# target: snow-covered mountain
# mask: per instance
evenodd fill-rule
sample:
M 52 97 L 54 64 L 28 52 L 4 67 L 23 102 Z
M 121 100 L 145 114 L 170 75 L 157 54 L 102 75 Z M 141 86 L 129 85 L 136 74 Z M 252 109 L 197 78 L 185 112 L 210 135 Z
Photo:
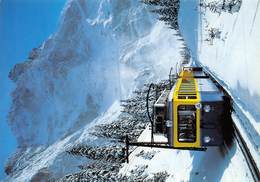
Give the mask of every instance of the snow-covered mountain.
M 77 130 L 94 119 L 100 113 L 104 112 L 116 100 L 127 97 L 135 88 L 150 80 L 156 80 L 162 76 L 166 77 L 170 67 L 180 58 L 174 53 L 179 45 L 173 36 L 171 31 L 166 28 L 163 23 L 158 22 L 139 1 L 117 1 L 102 0 L 98 1 L 72 0 L 67 3 L 64 9 L 58 31 L 47 40 L 38 48 L 32 51 L 27 61 L 14 67 L 10 74 L 10 78 L 16 83 L 16 88 L 13 94 L 13 103 L 9 116 L 12 129 L 17 137 L 19 146 L 26 146 L 46 144 L 51 144 L 62 137 Z
M 160 80 L 167 77 L 171 66 L 175 65 L 180 59 L 178 49 L 181 44 L 173 34 L 174 32 L 161 22 L 157 21 L 146 6 L 138 1 L 128 0 L 123 1 L 119 0 L 69 0 L 63 10 L 59 27 L 57 32 L 49 37 L 41 46 L 32 50 L 26 62 L 17 65 L 12 69 L 9 76 L 17 85 L 12 95 L 13 101 L 9 117 L 9 123 L 17 139 L 19 148 L 17 152 L 9 162 L 6 171 L 10 174 L 6 181 L 28 181 L 33 178 L 36 173 L 47 173 L 56 176 L 61 176 L 76 170 L 72 166 L 77 163 L 74 159 L 64 157 L 66 149 L 77 143 L 89 140 L 88 136 L 89 128 L 97 123 L 110 121 L 120 113 L 119 99 L 128 98 L 135 89 L 142 88 L 144 83 Z

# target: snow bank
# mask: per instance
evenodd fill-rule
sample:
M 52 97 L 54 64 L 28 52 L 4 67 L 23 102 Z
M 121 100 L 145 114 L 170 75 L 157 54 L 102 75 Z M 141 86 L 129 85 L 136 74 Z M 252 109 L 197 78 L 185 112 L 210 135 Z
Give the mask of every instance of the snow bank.
M 126 175 L 131 176 L 131 171 L 138 171 L 139 168 L 145 168 L 140 175 L 143 176 L 152 176 L 153 174 L 166 171 L 169 176 L 166 181 L 226 181 L 251 181 L 254 179 L 249 175 L 250 171 L 247 166 L 246 162 L 244 160 L 243 154 L 239 147 L 235 144 L 229 151 L 224 151 L 217 147 L 213 147 L 209 148 L 206 152 L 194 151 L 190 151 L 167 149 L 160 149 L 139 147 L 135 149 L 131 154 L 129 158 L 129 164 L 125 163 L 123 167 L 120 171 L 120 175 Z M 150 135 L 151 131 L 147 128 L 142 134 L 137 141 L 144 141 L 146 142 L 150 141 Z M 150 158 L 144 157 L 143 153 L 153 153 L 154 156 Z M 162 136 L 154 136 L 155 141 L 162 141 Z
M 222 4 L 217 1 L 211 0 L 203 1 L 201 8 L 200 9 L 202 13 L 200 17 L 198 34 L 199 38 L 198 47 L 198 54 L 200 62 L 216 75 L 222 84 L 228 89 L 234 100 L 233 109 L 241 111 L 234 114 L 237 117 L 233 117 L 235 123 L 239 126 L 241 131 L 246 139 L 247 143 L 254 158 L 258 166 L 260 165 L 259 161 L 260 131 L 260 80 L 258 79 L 260 75 L 258 70 L 260 65 L 259 60 L 258 62 L 259 53 L 258 49 L 260 41 L 260 26 L 259 1 L 253 0 L 243 0 L 242 4 L 236 3 L 231 9 L 228 5 L 223 11 Z M 217 11 L 209 8 L 206 8 L 210 3 L 212 7 L 218 7 Z
M 243 0 L 240 10 L 237 12 L 232 13 L 228 12 L 221 12 L 221 14 L 215 13 L 208 9 L 200 8 L 204 14 L 200 17 L 199 32 L 200 41 L 198 43 L 199 51 L 199 60 L 212 71 L 216 73 L 220 79 L 221 79 L 232 89 L 232 93 L 242 102 L 244 108 L 250 112 L 258 123 L 256 128 L 260 129 L 259 120 L 260 122 L 260 90 L 259 69 L 260 63 L 258 59 L 260 53 L 259 53 L 258 49 L 260 41 L 260 16 L 258 7 L 260 2 L 256 0 Z M 209 34 L 214 30 L 218 32 L 214 40 L 209 40 Z M 204 2 L 208 3 L 217 1 L 212 0 Z

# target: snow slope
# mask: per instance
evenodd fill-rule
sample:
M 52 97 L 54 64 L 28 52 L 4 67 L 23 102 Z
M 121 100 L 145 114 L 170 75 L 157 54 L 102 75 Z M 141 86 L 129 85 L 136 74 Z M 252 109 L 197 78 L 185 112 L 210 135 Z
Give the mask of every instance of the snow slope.
M 209 148 L 206 152 L 192 151 L 175 150 L 169 149 L 155 149 L 139 147 L 132 152 L 129 158 L 130 162 L 129 165 L 125 163 L 123 167 L 120 171 L 120 174 L 125 175 L 131 175 L 131 171 L 144 167 L 146 169 L 139 175 L 144 176 L 150 176 L 155 173 L 162 172 L 166 171 L 169 175 L 166 181 L 217 181 L 215 182 L 222 181 L 254 181 L 250 174 L 250 170 L 248 169 L 242 153 L 239 147 L 235 144 L 230 150 L 225 152 L 221 151 L 218 147 L 213 147 Z M 151 131 L 147 128 L 138 139 L 138 141 L 150 142 L 150 135 Z M 142 153 L 151 153 L 154 155 L 151 159 L 146 157 L 145 155 L 139 155 Z M 155 141 L 163 141 L 161 136 L 155 136 Z
M 244 133 L 244 137 L 247 138 L 247 144 L 252 152 L 258 166 L 260 166 L 260 114 L 260 87 L 259 72 L 258 70 L 260 65 L 258 60 L 259 54 L 258 48 L 260 41 L 260 14 L 258 9 L 260 1 L 254 0 L 243 0 L 240 8 L 234 7 L 233 11 L 221 11 L 217 13 L 204 6 L 207 4 L 221 4 L 220 1 L 208 0 L 206 1 L 202 1 L 203 6 L 200 9 L 202 13 L 200 17 L 198 36 L 200 37 L 198 43 L 198 56 L 201 63 L 206 66 L 209 70 L 215 74 L 222 83 L 229 91 L 235 102 L 233 105 L 234 109 L 241 111 L 236 113 L 233 118 L 236 123 Z M 213 30 L 217 32 L 215 38 L 210 38 L 210 32 Z
M 64 138 L 59 140 L 52 144 L 47 147 L 41 146 L 37 147 L 33 147 L 21 148 L 9 163 L 13 166 L 13 172 L 3 181 L 34 181 L 35 176 L 40 176 L 40 180 L 48 179 L 49 176 L 55 178 L 63 177 L 66 174 L 77 171 L 80 164 L 84 164 L 88 162 L 87 158 L 79 157 L 72 157 L 65 152 L 72 147 L 78 144 L 86 143 L 95 142 L 96 138 L 90 138 L 89 134 L 93 129 L 94 125 L 113 121 L 113 120 L 119 116 L 120 112 L 120 106 L 119 102 L 114 102 L 111 106 L 107 111 L 108 112 L 103 113 L 92 122 L 92 123 L 85 126 L 76 132 Z M 43 170 L 45 173 L 41 174 Z
M 222 12 L 221 14 L 215 13 L 208 9 L 200 8 L 203 13 L 200 20 L 199 33 L 200 40 L 198 43 L 199 50 L 198 52 L 199 60 L 219 77 L 230 89 L 232 93 L 240 104 L 242 108 L 246 111 L 251 118 L 252 123 L 259 136 L 260 130 L 260 105 L 259 107 L 260 99 L 260 88 L 259 71 L 258 71 L 260 64 L 258 60 L 259 54 L 258 48 L 260 41 L 260 16 L 258 7 L 259 5 L 259 0 L 243 0 L 240 10 L 232 13 L 226 12 Z M 219 36 L 212 41 L 205 41 L 209 36 L 209 30 L 212 28 L 219 30 Z M 213 0 L 205 1 L 205 3 L 217 2 Z

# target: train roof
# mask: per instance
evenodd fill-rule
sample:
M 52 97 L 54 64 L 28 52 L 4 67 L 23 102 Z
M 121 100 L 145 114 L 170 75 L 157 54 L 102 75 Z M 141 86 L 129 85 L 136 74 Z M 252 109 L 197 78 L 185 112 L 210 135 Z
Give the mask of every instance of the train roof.
M 201 92 L 219 92 L 219 90 L 217 86 L 208 78 L 206 79 L 196 79 L 198 84 L 198 90 Z
M 215 85 L 211 79 L 207 78 L 208 79 L 196 79 L 198 84 L 198 89 L 200 94 L 201 100 L 206 102 L 219 101 L 223 101 L 223 97 L 224 95 L 222 91 Z

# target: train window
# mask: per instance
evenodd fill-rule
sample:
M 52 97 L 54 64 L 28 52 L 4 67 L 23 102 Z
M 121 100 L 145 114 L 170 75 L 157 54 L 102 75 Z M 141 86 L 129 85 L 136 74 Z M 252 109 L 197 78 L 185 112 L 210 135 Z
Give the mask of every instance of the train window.
M 164 113 L 164 107 L 155 107 L 155 113 L 158 114 Z
M 178 96 L 178 99 L 197 99 L 197 97 L 195 96 Z
M 179 105 L 177 109 L 178 109 L 178 118 L 177 122 L 178 132 L 178 141 L 181 142 L 191 142 L 191 143 L 196 141 L 196 107 L 193 105 Z
M 157 116 L 156 119 L 155 128 L 155 132 L 163 133 L 163 126 L 164 128 L 163 123 L 163 118 L 161 116 Z

